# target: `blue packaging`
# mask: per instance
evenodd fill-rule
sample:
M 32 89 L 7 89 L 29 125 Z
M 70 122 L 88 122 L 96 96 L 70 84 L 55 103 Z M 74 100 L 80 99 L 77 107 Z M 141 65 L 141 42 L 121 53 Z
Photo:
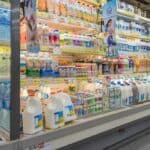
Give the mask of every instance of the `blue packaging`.
M 10 41 L 10 10 L 4 8 L 0 8 L 0 42 L 7 43 L 11 42 Z

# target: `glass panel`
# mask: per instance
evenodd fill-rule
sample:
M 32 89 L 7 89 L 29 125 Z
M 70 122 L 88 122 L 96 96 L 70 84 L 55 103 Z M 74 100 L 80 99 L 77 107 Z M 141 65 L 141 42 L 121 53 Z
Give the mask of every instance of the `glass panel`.
M 0 131 L 1 131 L 0 135 L 4 136 L 6 138 L 9 138 L 10 124 L 10 57 L 11 53 L 10 42 L 10 5 L 9 0 L 0 0 Z M 7 137 L 6 136 L 7 134 Z

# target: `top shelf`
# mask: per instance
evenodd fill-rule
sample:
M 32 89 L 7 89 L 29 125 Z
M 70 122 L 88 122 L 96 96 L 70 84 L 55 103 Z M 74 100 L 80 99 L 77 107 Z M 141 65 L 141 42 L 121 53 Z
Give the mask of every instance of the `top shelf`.
M 100 3 L 98 3 L 93 0 L 78 0 L 78 2 L 83 3 L 87 3 L 85 4 L 91 5 L 95 7 L 100 7 Z
M 138 22 L 148 24 L 146 23 L 150 24 L 150 19 L 148 18 L 143 17 L 135 14 L 133 13 L 131 13 L 127 11 L 119 9 L 117 9 L 118 16 L 126 18 L 126 19 L 133 20 Z
M 47 130 L 44 132 L 37 133 L 35 136 L 26 136 L 21 139 L 15 141 L 8 144 L 4 146 L 2 144 L 2 148 L 12 149 L 12 147 L 14 147 L 19 143 L 20 147 L 23 149 L 31 148 L 38 144 L 42 142 L 48 142 L 47 147 L 49 145 L 51 149 L 61 149 L 66 146 L 77 142 L 82 141 L 88 138 L 90 138 L 96 135 L 100 135 L 104 138 L 105 138 L 104 133 L 109 133 L 115 129 L 119 129 L 124 126 L 128 124 L 135 124 L 141 120 L 145 118 L 147 122 L 150 113 L 149 106 L 150 108 L 150 104 L 148 101 L 147 103 L 134 106 L 130 108 L 126 108 L 119 110 L 121 109 L 111 112 L 109 112 L 105 114 L 94 115 L 88 118 L 82 119 L 75 121 L 73 125 L 68 125 L 66 129 L 66 127 L 52 131 Z M 112 139 L 110 142 L 106 137 L 107 144 L 104 144 L 104 141 L 102 147 L 104 149 L 109 142 L 112 144 Z M 119 140 L 120 142 L 120 136 L 116 137 L 119 138 L 118 142 Z M 17 149 L 15 150 L 19 150 L 19 148 Z M 1 145 L 0 148 L 1 150 Z
M 56 22 L 49 19 L 38 18 L 37 21 L 48 25 L 51 27 L 49 28 L 54 28 L 58 27 L 56 28 L 63 31 L 65 30 L 66 31 L 70 31 L 78 33 L 84 33 L 82 32 L 89 33 L 97 33 L 96 29 L 93 29 L 88 27 L 84 27 L 79 25 L 71 24 L 63 22 Z

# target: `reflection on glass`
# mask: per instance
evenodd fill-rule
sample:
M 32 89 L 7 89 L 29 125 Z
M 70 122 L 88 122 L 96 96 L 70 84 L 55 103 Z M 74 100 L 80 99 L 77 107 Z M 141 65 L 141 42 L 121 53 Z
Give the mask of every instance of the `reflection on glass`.
M 1 131 L 6 131 L 8 134 L 10 130 L 10 53 L 11 55 L 10 46 L 10 7 L 9 0 L 0 0 L 0 131 Z M 1 135 L 1 132 L 0 133 Z

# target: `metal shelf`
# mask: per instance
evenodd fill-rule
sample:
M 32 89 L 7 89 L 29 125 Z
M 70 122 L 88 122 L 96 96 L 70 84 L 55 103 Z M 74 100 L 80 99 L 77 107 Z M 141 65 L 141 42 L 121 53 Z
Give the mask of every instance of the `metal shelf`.
M 117 35 L 122 36 L 120 37 L 125 37 L 131 39 L 139 39 L 143 40 L 150 41 L 150 36 L 144 36 L 136 34 L 131 33 L 127 33 L 124 31 L 119 32 L 121 31 L 117 31 Z
M 96 2 L 93 0 L 78 0 L 78 2 L 83 3 L 85 3 L 92 6 L 99 8 L 99 7 L 101 4 Z
M 148 18 L 147 18 L 137 15 L 136 14 L 125 11 L 126 10 L 117 9 L 117 15 L 120 17 L 126 18 L 126 19 L 130 20 L 134 21 L 133 20 L 137 22 L 146 24 L 150 24 L 150 19 Z
M 63 22 L 58 22 L 57 20 L 57 22 L 53 20 L 47 19 L 49 18 L 45 19 L 39 17 L 37 20 L 37 22 L 43 23 L 49 25 L 49 27 L 55 29 L 57 26 L 57 30 L 58 29 L 61 31 L 71 31 L 77 33 L 97 33 L 97 30 L 95 29 L 89 28 L 91 27 L 86 27 L 75 24 L 71 24 Z

